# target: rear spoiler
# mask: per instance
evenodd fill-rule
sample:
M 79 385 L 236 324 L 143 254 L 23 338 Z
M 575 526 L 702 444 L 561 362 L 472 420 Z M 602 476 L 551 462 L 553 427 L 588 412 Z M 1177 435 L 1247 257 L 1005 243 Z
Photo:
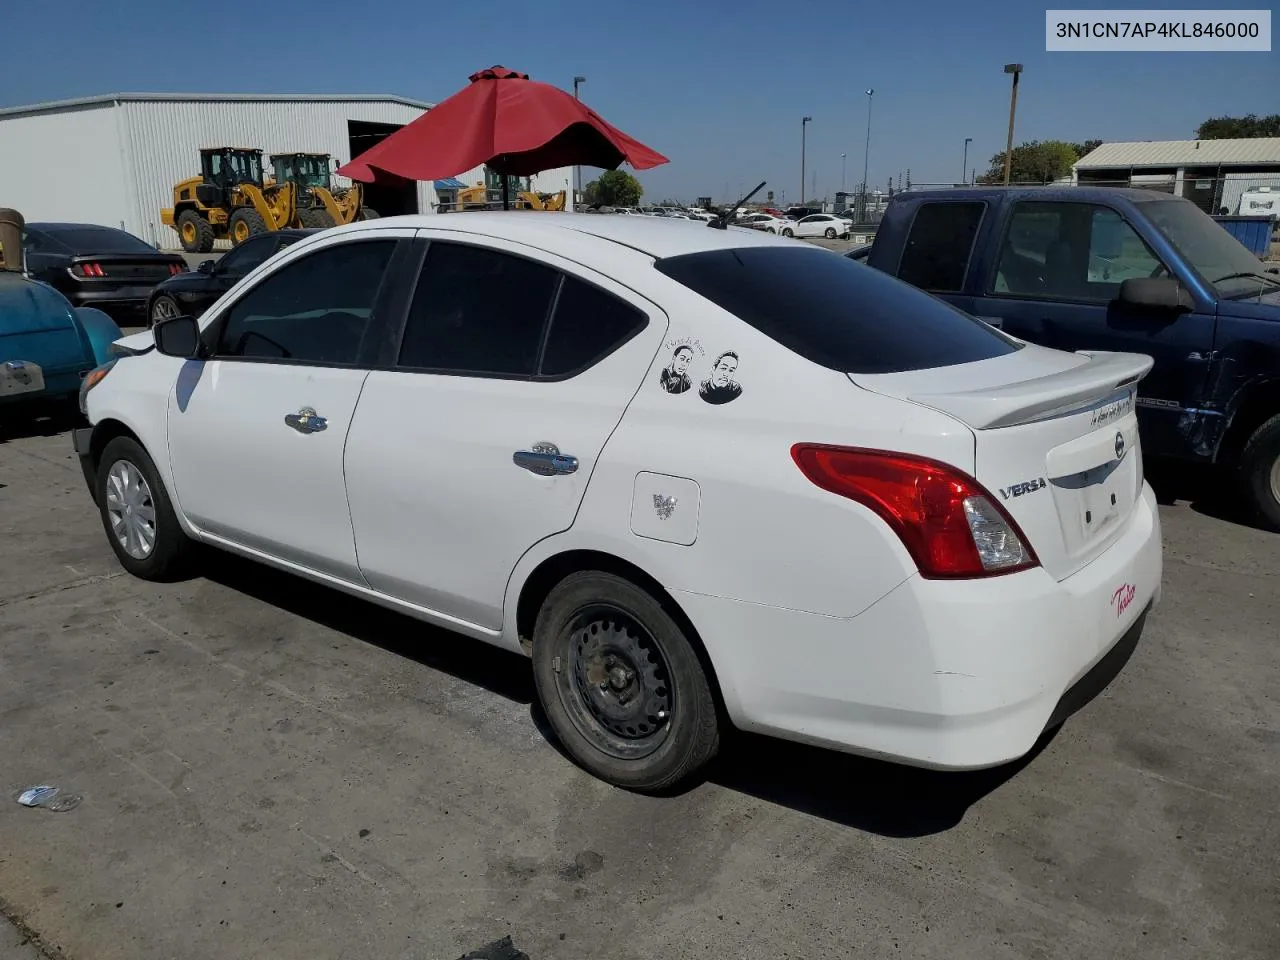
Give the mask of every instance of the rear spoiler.
M 1005 386 L 947 393 L 912 392 L 909 399 L 923 405 L 947 412 L 977 429 L 992 429 L 1029 423 L 1082 412 L 1090 407 L 1115 400 L 1117 393 L 1132 389 L 1153 367 L 1153 358 L 1139 354 L 1089 351 L 1077 351 L 1088 360 L 1069 369 Z

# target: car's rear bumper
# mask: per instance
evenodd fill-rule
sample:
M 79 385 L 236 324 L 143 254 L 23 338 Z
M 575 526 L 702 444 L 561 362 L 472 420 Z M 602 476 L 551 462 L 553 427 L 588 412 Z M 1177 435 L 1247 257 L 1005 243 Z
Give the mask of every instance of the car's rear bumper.
M 113 315 L 118 314 L 130 316 L 145 316 L 154 284 L 129 286 L 105 290 L 77 290 L 67 295 L 75 307 L 92 307 Z
M 701 595 L 675 592 L 708 648 L 730 716 L 742 728 L 935 768 L 968 769 L 998 765 L 1026 754 L 1046 728 L 1059 722 L 1108 684 L 1130 656 L 1143 627 L 1146 613 L 1159 600 L 1162 563 L 1159 519 L 1153 494 L 1147 486 L 1123 536 L 1102 556 L 1060 583 L 1041 569 L 981 580 L 941 581 L 912 576 L 855 618 L 843 619 Z

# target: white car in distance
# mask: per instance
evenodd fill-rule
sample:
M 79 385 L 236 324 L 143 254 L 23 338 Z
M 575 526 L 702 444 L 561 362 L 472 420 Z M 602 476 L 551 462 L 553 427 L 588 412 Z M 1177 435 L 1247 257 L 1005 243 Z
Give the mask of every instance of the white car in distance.
M 739 217 L 733 221 L 734 226 L 743 226 L 773 234 L 777 234 L 792 225 L 790 221 L 767 214 L 757 213 Z
M 582 767 L 620 787 L 660 792 L 692 777 L 713 757 L 727 725 L 939 769 L 993 766 L 1017 758 L 1124 664 L 1160 591 L 1162 556 L 1156 503 L 1142 473 L 1133 397 L 1152 360 L 1132 354 L 1067 354 L 1018 341 L 898 280 L 829 252 L 763 234 L 671 223 L 663 219 L 477 212 L 465 218 L 395 217 L 330 229 L 295 244 L 246 276 L 199 319 L 175 318 L 117 342 L 118 358 L 87 376 L 80 399 L 91 425 L 73 434 L 110 546 L 127 572 L 156 581 L 189 572 L 195 542 L 214 545 L 531 658 L 537 693 L 555 734 Z
M 828 214 L 813 214 L 790 222 L 778 232 L 787 237 L 808 238 L 823 237 L 830 239 L 840 238 L 847 239 L 850 231 L 850 223 L 837 216 Z

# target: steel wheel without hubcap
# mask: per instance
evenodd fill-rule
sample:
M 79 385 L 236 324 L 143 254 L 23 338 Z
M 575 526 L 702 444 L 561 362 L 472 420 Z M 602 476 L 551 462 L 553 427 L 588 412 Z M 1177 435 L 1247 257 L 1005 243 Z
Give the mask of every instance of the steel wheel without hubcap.
M 120 460 L 113 464 L 108 472 L 106 487 L 106 509 L 113 532 L 121 546 L 129 556 L 139 560 L 146 559 L 153 551 L 156 539 L 155 506 L 150 488 L 140 471 L 130 461 Z
M 613 607 L 595 606 L 581 610 L 566 628 L 571 632 L 567 664 L 556 673 L 559 698 L 577 731 L 604 753 L 621 760 L 635 760 L 652 754 L 666 739 L 676 704 L 667 661 L 653 636 L 632 618 Z
M 181 225 L 181 237 L 184 247 L 193 247 L 197 244 L 198 238 L 198 232 L 194 223 L 186 222 Z

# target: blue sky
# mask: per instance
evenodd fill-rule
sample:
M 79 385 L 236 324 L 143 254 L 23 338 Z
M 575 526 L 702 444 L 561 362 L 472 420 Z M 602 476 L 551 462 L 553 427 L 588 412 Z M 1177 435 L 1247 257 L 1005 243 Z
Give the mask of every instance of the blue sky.
M 807 194 L 815 174 L 819 195 L 841 188 L 841 153 L 847 153 L 846 182 L 851 189 L 862 178 L 868 87 L 874 88 L 869 180 L 878 187 L 908 168 L 916 183 L 952 181 L 961 175 L 964 137 L 972 137 L 970 164 L 981 169 L 1005 143 L 1009 86 L 1003 63 L 1023 62 L 1015 139 L 1189 139 L 1203 118 L 1280 111 L 1280 53 L 1197 54 L 1045 53 L 1043 4 L 922 0 L 911 4 L 859 4 L 821 0 L 646 0 L 635 3 L 548 0 L 454 4 L 405 0 L 308 0 L 295 4 L 157 0 L 66 0 L 55 7 L 15 2 L 5 10 L 4 106 L 108 92 L 390 93 L 437 102 L 459 89 L 473 70 L 499 63 L 569 89 L 575 73 L 588 77 L 581 96 L 611 122 L 669 156 L 672 164 L 639 174 L 649 200 L 731 195 L 764 179 L 791 203 L 799 197 L 801 116 L 809 114 Z

